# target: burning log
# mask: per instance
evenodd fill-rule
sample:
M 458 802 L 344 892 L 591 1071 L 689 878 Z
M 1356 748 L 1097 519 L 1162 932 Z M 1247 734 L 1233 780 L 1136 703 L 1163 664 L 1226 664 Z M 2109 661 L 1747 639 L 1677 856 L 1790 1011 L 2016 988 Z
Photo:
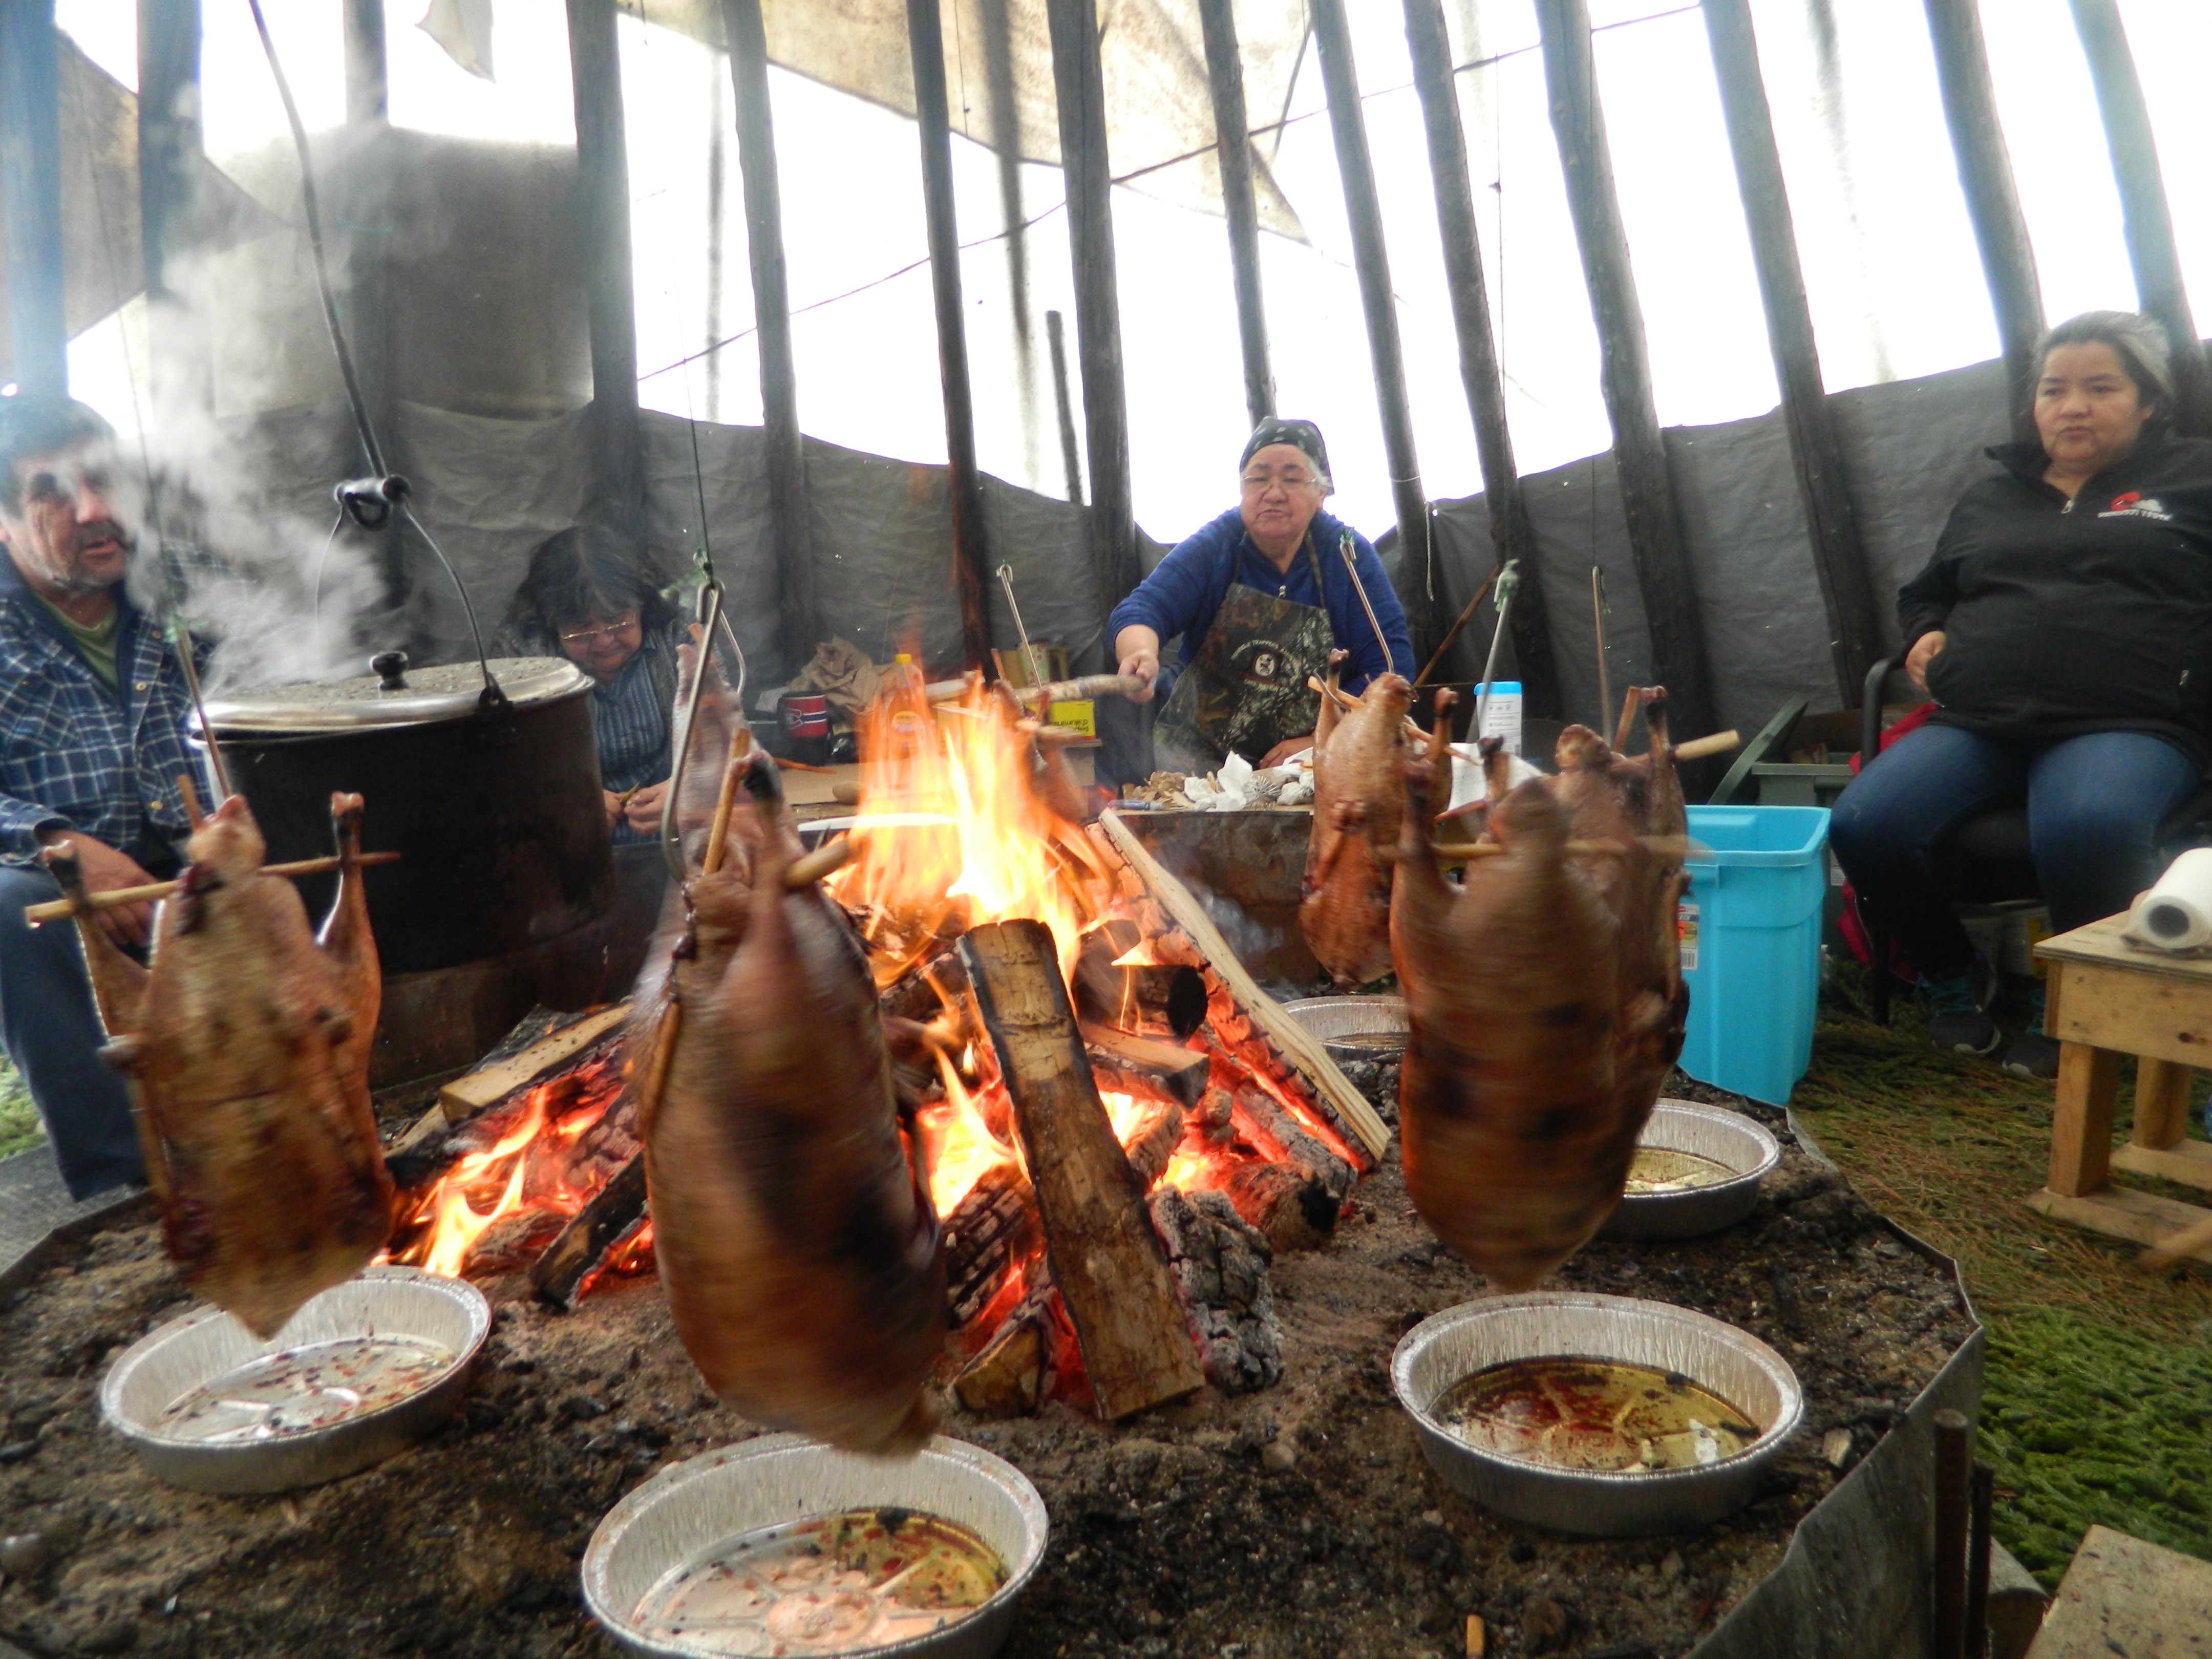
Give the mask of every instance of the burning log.
M 1189 1393 L 1204 1382 L 1161 1244 L 1150 1220 L 1142 1185 L 1121 1148 L 1091 1075 L 1048 929 L 1040 921 L 1017 920 L 980 926 L 963 937 L 960 948 L 1008 1093 L 1048 1243 L 1053 1276 L 1064 1299 L 1100 1414 L 1109 1421 Z
M 953 1392 L 963 1407 L 981 1416 L 1003 1418 L 1034 1413 L 1042 1400 L 1046 1380 L 1047 1334 L 1036 1312 L 1026 1309 L 1006 1319 L 985 1350 L 953 1381 Z
M 949 1296 L 955 1329 L 965 1327 L 981 1312 L 1011 1266 L 1032 1251 L 1042 1240 L 1041 1226 L 1029 1182 L 1016 1166 L 1004 1163 L 987 1170 L 944 1220 L 943 1231 Z
M 1085 1022 L 1136 1031 L 1165 1026 L 1178 1041 L 1190 1037 L 1204 1023 L 1207 1008 L 1203 976 L 1192 968 L 1182 964 L 1117 965 L 1117 960 L 1139 946 L 1143 935 L 1133 920 L 1110 917 L 1085 936 L 1073 981 L 1078 1013 Z
M 1185 1133 L 1185 1115 L 1182 1107 L 1171 1100 L 1158 1101 L 1133 1137 L 1124 1144 L 1125 1157 L 1148 1189 L 1162 1177 Z
M 1222 1177 L 1221 1193 L 1245 1224 L 1266 1238 L 1272 1249 L 1286 1251 L 1316 1248 L 1330 1237 L 1340 1210 L 1340 1201 L 1309 1173 L 1288 1164 L 1255 1162 L 1237 1164 Z
M 1297 1166 L 1326 1191 L 1334 1206 L 1340 1204 L 1355 1182 L 1357 1172 L 1313 1134 L 1264 1087 L 1253 1084 L 1238 1088 L 1234 1095 L 1235 1109 L 1246 1117 L 1258 1148 L 1268 1158 Z
M 1267 1273 L 1271 1253 L 1267 1240 L 1241 1219 L 1226 1195 L 1208 1190 L 1187 1194 L 1172 1187 L 1163 1187 L 1152 1194 L 1149 1208 L 1183 1300 L 1188 1323 L 1206 1380 L 1227 1395 L 1244 1394 L 1274 1385 L 1283 1375 L 1279 1336 Z
M 644 1161 L 641 1147 L 570 1220 L 531 1267 L 530 1278 L 540 1299 L 563 1310 L 573 1309 L 583 1281 L 646 1222 L 647 1196 Z
M 1272 1050 L 1314 1091 L 1317 1102 L 1361 1144 L 1369 1158 L 1379 1158 L 1389 1139 L 1389 1128 L 1335 1065 L 1322 1045 L 1253 981 L 1194 894 L 1153 857 L 1115 812 L 1109 811 L 1098 820 L 1101 831 L 1142 887 L 1186 937 L 1198 962 L 1217 980 L 1236 1006 L 1265 1037 Z
M 957 955 L 956 944 L 948 943 L 882 990 L 878 1000 L 884 1016 L 926 1022 L 933 1018 L 948 1001 L 957 998 L 968 987 L 967 973 Z
M 1210 1063 L 1205 1052 L 1133 1035 L 1121 1030 L 1085 1023 L 1079 1028 L 1094 1072 L 1108 1087 L 1128 1087 L 1115 1079 L 1133 1079 L 1135 1090 L 1162 1094 L 1188 1108 L 1196 1105 L 1206 1085 Z
M 579 1056 L 611 1030 L 618 1033 L 630 1010 L 626 1002 L 600 1009 L 550 1031 L 510 1055 L 500 1056 L 495 1049 L 495 1060 L 443 1086 L 439 1102 L 449 1122 L 458 1124 L 523 1089 L 579 1063 Z

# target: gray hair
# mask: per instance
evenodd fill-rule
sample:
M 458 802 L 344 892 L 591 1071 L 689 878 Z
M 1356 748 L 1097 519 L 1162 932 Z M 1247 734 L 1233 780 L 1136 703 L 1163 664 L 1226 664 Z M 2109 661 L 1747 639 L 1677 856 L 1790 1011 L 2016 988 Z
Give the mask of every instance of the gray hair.
M 2141 313 L 2094 310 L 2071 318 L 2048 330 L 2039 343 L 2035 357 L 2039 368 L 2053 350 L 2062 346 L 2100 343 L 2110 348 L 2136 388 L 2141 403 L 2154 406 L 2161 415 L 2170 409 L 2173 395 L 2170 347 L 2165 329 L 2154 319 Z

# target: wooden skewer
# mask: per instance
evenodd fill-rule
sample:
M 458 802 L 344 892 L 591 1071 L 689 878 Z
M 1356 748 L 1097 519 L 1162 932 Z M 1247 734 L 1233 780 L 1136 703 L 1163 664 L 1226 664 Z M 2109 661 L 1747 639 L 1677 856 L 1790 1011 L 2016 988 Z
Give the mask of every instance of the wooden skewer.
M 1045 703 L 1091 700 L 1111 696 L 1133 696 L 1144 689 L 1142 679 L 1133 675 L 1099 674 L 1024 689 L 1031 702 L 1041 698 Z M 924 689 L 925 696 L 932 703 L 957 701 L 970 690 L 970 680 L 963 678 L 927 684 Z
M 2144 1251 L 2137 1259 L 2136 1266 L 2143 1271 L 2152 1273 L 2163 1271 L 2182 1258 L 2212 1245 L 2212 1217 L 2207 1217 L 2172 1234 L 2154 1246 Z
M 87 901 L 88 908 L 96 912 L 162 900 L 176 893 L 183 884 L 179 878 L 89 894 Z M 262 866 L 259 873 L 295 878 L 337 871 L 341 860 L 335 855 Z M 68 919 L 72 913 L 70 900 L 61 899 L 25 907 L 26 922 L 33 926 Z M 398 852 L 375 852 L 361 854 L 360 863 L 364 866 L 390 864 L 402 856 Z
M 179 773 L 175 778 L 190 827 L 194 830 L 200 829 L 205 821 L 200 800 L 189 773 Z
M 1741 739 L 1737 730 L 1730 729 L 1672 746 L 1672 757 L 1676 761 L 1689 761 L 1729 751 L 1741 746 Z
M 785 869 L 784 883 L 787 891 L 797 891 L 825 878 L 850 861 L 855 848 L 849 837 L 839 837 L 797 859 Z
M 1454 859 L 1482 858 L 1503 855 L 1509 848 L 1498 842 L 1463 843 L 1431 842 L 1432 850 L 1439 858 Z M 1563 845 L 1566 855 L 1577 857 L 1625 856 L 1631 849 L 1631 842 L 1617 840 L 1570 840 Z M 1633 843 L 1662 856 L 1683 857 L 1703 849 L 1698 842 L 1682 836 L 1634 836 Z

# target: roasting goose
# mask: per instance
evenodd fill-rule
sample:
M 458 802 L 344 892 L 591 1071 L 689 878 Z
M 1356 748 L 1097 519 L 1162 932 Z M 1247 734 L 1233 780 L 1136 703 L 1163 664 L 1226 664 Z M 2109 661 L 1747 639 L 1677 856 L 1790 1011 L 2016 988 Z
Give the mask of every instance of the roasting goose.
M 1322 697 L 1314 748 L 1315 803 L 1299 915 L 1302 931 L 1313 954 L 1340 987 L 1352 987 L 1377 979 L 1390 969 L 1391 864 L 1404 810 L 1405 721 L 1413 689 L 1401 676 L 1385 672 L 1370 682 L 1359 705 L 1339 712 L 1336 689 L 1339 665 L 1347 653 L 1331 654 L 1328 694 Z
M 52 851 L 47 860 L 71 901 L 108 1043 L 105 1055 L 125 1073 L 167 1252 L 193 1290 L 266 1340 L 315 1293 L 353 1278 L 386 1243 L 392 1199 L 367 1086 L 367 1059 L 380 1010 L 380 967 L 362 892 L 359 842 L 362 797 L 339 793 L 331 801 L 341 862 L 337 896 L 319 939 L 291 880 L 263 873 L 266 845 L 243 798 L 231 796 L 191 832 L 180 890 L 161 905 L 148 967 L 123 953 L 94 922 L 75 856 Z

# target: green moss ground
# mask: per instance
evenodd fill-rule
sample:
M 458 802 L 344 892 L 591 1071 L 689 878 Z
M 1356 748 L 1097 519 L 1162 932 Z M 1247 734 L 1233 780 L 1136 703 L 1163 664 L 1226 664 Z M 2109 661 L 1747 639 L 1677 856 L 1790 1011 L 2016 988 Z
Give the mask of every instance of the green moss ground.
M 24 1151 L 44 1139 L 37 1115 L 21 1079 L 4 1056 L 0 1056 L 0 1158 Z
M 2212 1270 L 2192 1267 L 2165 1278 L 2146 1277 L 2130 1266 L 2138 1249 L 2045 1219 L 2023 1202 L 2044 1181 L 2052 1111 L 2051 1086 L 2009 1079 L 1990 1062 L 1948 1058 L 1929 1048 L 1917 1011 L 1902 1006 L 1891 1029 L 1877 1027 L 1840 999 L 1824 1004 L 1812 1069 L 1790 1103 L 1809 1130 L 1878 1208 L 1960 1261 L 1990 1339 L 1979 1455 L 1997 1471 L 1996 1535 L 2032 1571 L 2054 1587 L 2086 1528 L 2098 1522 L 2198 1557 L 2212 1559 Z M 2132 1079 L 2124 1078 L 2121 1105 L 2122 1132 L 2130 1118 Z

